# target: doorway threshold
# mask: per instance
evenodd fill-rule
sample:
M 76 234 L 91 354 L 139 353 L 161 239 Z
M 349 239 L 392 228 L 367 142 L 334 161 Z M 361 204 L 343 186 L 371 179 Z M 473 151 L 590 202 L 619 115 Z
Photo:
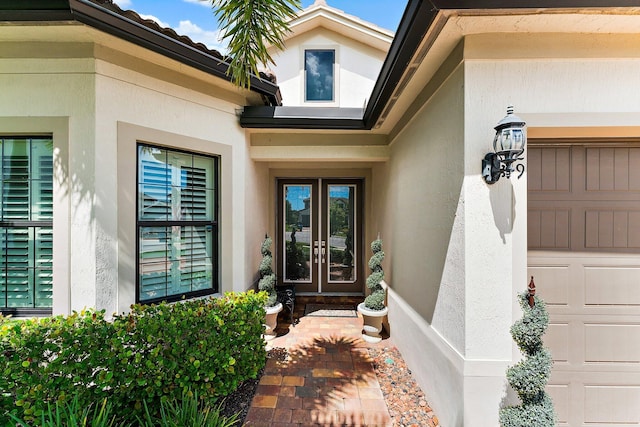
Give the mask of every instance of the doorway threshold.
M 365 293 L 359 292 L 325 292 L 321 293 L 315 292 L 296 292 L 296 295 L 301 296 L 309 296 L 320 297 L 324 296 L 331 297 L 342 297 L 340 296 L 349 297 L 363 297 Z

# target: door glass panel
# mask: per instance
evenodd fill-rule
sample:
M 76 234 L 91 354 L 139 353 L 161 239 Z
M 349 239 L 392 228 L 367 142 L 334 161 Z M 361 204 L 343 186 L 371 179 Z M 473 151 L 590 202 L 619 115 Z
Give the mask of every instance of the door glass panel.
M 312 185 L 284 185 L 284 192 L 284 226 L 284 235 L 282 241 L 284 245 L 284 274 L 285 282 L 302 282 L 307 283 L 311 282 L 311 241 L 313 218 L 313 209 L 311 195 Z
M 328 185 L 328 209 L 327 224 L 329 252 L 328 256 L 329 276 L 329 283 L 344 282 L 353 283 L 356 279 L 356 270 L 354 266 L 357 262 L 355 258 L 357 252 L 354 244 L 357 240 L 355 224 L 355 197 L 356 187 L 352 185 Z

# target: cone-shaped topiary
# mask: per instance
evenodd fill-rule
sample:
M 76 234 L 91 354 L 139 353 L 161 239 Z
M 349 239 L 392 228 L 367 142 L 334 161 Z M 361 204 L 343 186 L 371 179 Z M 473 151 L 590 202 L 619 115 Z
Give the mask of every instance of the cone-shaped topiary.
M 382 241 L 378 238 L 371 243 L 371 249 L 373 254 L 368 263 L 371 273 L 367 279 L 366 284 L 371 293 L 364 301 L 365 307 L 371 310 L 383 310 L 385 307 L 384 303 L 385 293 L 380 283 L 384 277 L 384 273 L 382 267 L 382 263 L 385 255 L 382 249 Z
M 519 301 L 524 313 L 523 317 L 511 326 L 511 335 L 526 358 L 507 370 L 507 379 L 522 401 L 522 405 L 503 408 L 500 412 L 500 427 L 555 427 L 555 417 L 553 403 L 545 389 L 551 373 L 552 358 L 549 350 L 543 347 L 542 337 L 546 330 L 549 322 L 549 316 L 544 301 L 535 295 L 535 286 L 532 276 L 528 291 L 519 295 Z
M 261 247 L 261 253 L 263 257 L 259 267 L 260 279 L 258 285 L 259 290 L 267 292 L 268 296 L 266 305 L 269 307 L 275 306 L 277 302 L 277 294 L 275 289 L 276 281 L 276 276 L 272 269 L 272 256 L 271 249 L 272 239 L 266 235 Z

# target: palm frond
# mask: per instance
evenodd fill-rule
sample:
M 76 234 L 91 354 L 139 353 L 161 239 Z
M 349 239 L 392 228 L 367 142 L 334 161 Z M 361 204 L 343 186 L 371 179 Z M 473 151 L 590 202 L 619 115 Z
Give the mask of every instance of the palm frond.
M 212 0 L 215 15 L 222 31 L 222 39 L 227 41 L 229 49 L 228 54 L 231 59 L 229 68 L 227 72 L 231 77 L 232 82 L 238 86 L 250 88 L 250 75 L 259 75 L 259 67 L 272 64 L 273 60 L 267 49 L 267 43 L 280 50 L 284 48 L 284 39 L 289 31 L 288 21 L 296 16 L 296 12 L 300 9 L 300 0 Z

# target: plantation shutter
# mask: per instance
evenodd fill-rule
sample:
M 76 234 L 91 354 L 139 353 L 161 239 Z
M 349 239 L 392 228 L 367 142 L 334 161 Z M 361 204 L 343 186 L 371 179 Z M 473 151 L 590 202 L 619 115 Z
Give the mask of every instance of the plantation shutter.
M 52 304 L 52 259 L 53 239 L 52 228 L 53 206 L 53 175 L 52 140 L 48 138 L 1 138 L 0 142 L 2 146 L 1 154 L 2 176 L 1 186 L 2 202 L 0 228 L 0 244 L 2 251 L 0 258 L 1 277 L 3 282 L 0 288 L 0 305 L 6 308 L 49 308 Z
M 139 149 L 139 216 L 138 220 L 139 240 L 139 300 L 143 301 L 214 290 L 214 247 L 216 240 L 214 211 L 216 197 L 214 188 L 217 158 L 195 155 L 141 145 Z

